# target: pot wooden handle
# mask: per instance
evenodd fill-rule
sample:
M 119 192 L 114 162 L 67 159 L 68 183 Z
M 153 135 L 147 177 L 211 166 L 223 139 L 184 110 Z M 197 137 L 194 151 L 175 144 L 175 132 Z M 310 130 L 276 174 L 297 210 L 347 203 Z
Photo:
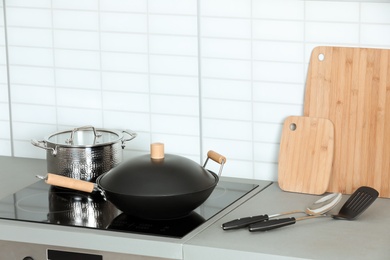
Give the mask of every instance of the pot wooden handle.
M 207 154 L 208 158 L 209 158 L 216 162 L 220 164 L 225 163 L 226 163 L 226 157 L 214 151 L 210 150 Z
M 44 181 L 48 184 L 61 187 L 85 192 L 92 193 L 95 188 L 95 184 L 91 182 L 70 178 L 56 174 L 48 173 Z

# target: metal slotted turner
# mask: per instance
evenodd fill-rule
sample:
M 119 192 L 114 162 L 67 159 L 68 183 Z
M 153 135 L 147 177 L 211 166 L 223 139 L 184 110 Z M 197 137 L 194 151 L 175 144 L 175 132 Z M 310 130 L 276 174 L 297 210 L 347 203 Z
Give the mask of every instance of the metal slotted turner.
M 342 207 L 337 215 L 331 215 L 335 219 L 344 219 L 351 220 L 357 217 L 363 212 L 375 201 L 379 194 L 378 191 L 370 187 L 364 186 L 358 188 L 345 203 Z

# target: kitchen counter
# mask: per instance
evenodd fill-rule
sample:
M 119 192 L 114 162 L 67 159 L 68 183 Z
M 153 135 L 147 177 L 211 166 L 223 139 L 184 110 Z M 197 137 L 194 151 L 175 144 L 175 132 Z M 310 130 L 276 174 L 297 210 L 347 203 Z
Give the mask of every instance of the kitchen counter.
M 257 183 L 259 186 L 212 218 L 181 239 L 142 235 L 127 233 L 71 227 L 32 223 L 0 219 L 0 260 L 1 258 L 1 249 L 10 250 L 10 243 L 4 241 L 22 242 L 18 249 L 26 248 L 30 244 L 47 245 L 51 248 L 63 247 L 68 251 L 95 253 L 93 254 L 111 252 L 115 254 L 116 259 L 122 259 L 123 255 L 142 256 L 149 258 L 157 258 L 182 259 L 183 255 L 182 250 L 182 245 L 188 241 L 199 232 L 211 225 L 220 218 L 272 183 L 267 181 L 239 180 L 242 182 Z M 20 158 L 6 157 L 0 157 L 0 198 L 5 197 L 29 185 L 38 181 L 35 175 L 45 175 L 46 171 L 46 160 Z M 233 178 L 223 178 L 224 181 L 236 181 L 239 179 Z M 114 259 L 111 253 L 109 259 Z M 41 247 L 44 252 L 45 247 Z
M 197 235 L 184 245 L 184 259 L 205 259 L 209 258 L 226 260 L 241 259 L 249 260 L 256 259 L 304 259 L 390 259 L 390 200 L 379 198 L 364 212 L 354 220 L 337 220 L 327 217 L 298 221 L 296 224 L 264 232 L 250 232 L 245 229 L 225 231 L 221 228 L 222 223 L 241 217 L 263 214 L 272 214 L 290 211 L 304 209 L 322 196 L 283 192 L 275 183 L 237 208 Z M 344 194 L 342 200 L 330 213 L 337 213 L 349 196 Z M 303 214 L 295 214 L 296 218 Z
M 123 259 L 149 259 L 256 259 L 262 258 L 267 259 L 388 259 L 390 255 L 390 199 L 378 199 L 360 216 L 355 221 L 337 220 L 326 217 L 301 221 L 294 225 L 266 232 L 251 233 L 244 229 L 227 231 L 221 230 L 221 224 L 225 222 L 236 218 L 267 213 L 271 214 L 298 209 L 303 209 L 317 200 L 320 196 L 291 193 L 281 191 L 276 182 L 270 186 L 270 182 L 229 178 L 223 178 L 229 181 L 256 183 L 260 186 L 181 239 L 177 239 L 107 231 L 22 222 L 7 220 L 0 220 L 0 254 L 15 249 L 7 259 L 23 259 L 14 257 L 16 251 L 21 251 L 26 257 L 34 248 L 40 251 L 45 251 L 49 247 L 55 249 L 96 254 L 104 252 L 104 259 L 116 260 Z M 37 181 L 34 175 L 46 173 L 46 160 L 0 157 L 0 198 L 10 194 Z M 342 201 L 332 212 L 337 212 L 349 196 L 344 195 Z

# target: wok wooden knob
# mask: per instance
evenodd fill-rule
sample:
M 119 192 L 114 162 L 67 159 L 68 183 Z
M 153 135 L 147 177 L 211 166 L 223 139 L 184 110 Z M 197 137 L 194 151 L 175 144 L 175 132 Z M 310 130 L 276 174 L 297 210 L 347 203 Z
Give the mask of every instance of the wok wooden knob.
M 162 143 L 152 143 L 151 146 L 151 158 L 154 159 L 163 159 L 164 157 L 164 144 Z

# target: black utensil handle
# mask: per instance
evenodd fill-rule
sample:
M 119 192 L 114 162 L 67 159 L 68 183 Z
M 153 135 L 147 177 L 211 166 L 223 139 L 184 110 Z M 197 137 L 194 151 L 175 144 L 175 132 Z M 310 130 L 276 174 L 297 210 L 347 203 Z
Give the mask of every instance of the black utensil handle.
M 238 219 L 233 220 L 222 224 L 222 227 L 224 230 L 237 229 L 249 226 L 251 224 L 267 220 L 269 219 L 269 216 L 267 215 L 257 215 L 259 216 L 246 217 Z
M 249 227 L 249 231 L 253 232 L 258 231 L 265 231 L 274 229 L 289 225 L 295 224 L 296 223 L 296 219 L 293 217 L 288 218 L 274 219 L 266 221 L 253 224 L 252 223 Z

